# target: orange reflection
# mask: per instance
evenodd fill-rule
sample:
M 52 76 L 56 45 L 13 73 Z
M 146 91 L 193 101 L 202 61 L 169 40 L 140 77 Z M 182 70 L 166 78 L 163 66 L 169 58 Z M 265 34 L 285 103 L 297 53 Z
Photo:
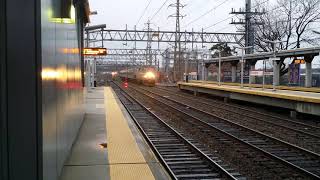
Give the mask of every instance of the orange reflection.
M 57 71 L 53 69 L 49 68 L 46 68 L 42 70 L 41 74 L 42 80 L 53 80 L 57 79 L 61 77 L 61 74 Z
M 58 87 L 64 89 L 81 89 L 82 87 L 82 80 L 81 71 L 79 67 L 73 68 L 69 68 L 69 70 L 66 66 L 62 66 L 56 69 L 52 68 L 44 68 L 41 73 L 42 80 L 47 81 L 56 81 Z
M 64 48 L 60 49 L 60 53 L 61 52 L 65 54 L 79 54 L 80 52 L 79 48 Z

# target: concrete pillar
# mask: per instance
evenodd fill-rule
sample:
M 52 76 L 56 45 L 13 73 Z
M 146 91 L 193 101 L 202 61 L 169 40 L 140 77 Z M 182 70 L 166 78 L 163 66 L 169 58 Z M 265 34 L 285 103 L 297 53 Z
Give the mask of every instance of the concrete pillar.
M 255 76 L 249 76 L 249 78 L 250 84 L 254 84 L 255 82 Z M 255 69 L 255 65 L 250 65 L 250 71 L 256 70 Z
M 204 81 L 205 79 L 205 69 L 206 69 L 204 64 L 202 64 L 201 73 L 201 80 Z
M 273 77 L 273 81 L 275 86 L 278 86 L 280 83 L 280 68 L 281 64 L 280 61 L 274 61 L 273 64 L 273 74 L 274 72 Z
M 216 74 L 216 82 L 220 81 L 219 80 L 219 63 L 215 63 L 214 66 L 215 64 Z M 213 77 L 212 76 L 212 78 L 213 78 Z
M 306 70 L 305 83 L 305 87 L 312 87 L 312 62 L 310 61 L 306 61 Z
M 234 84 L 237 80 L 237 66 L 239 62 L 240 61 L 233 61 L 232 63 L 231 61 L 232 68 L 231 66 L 231 71 L 232 81 Z
M 204 80 L 207 81 L 208 80 L 208 76 L 209 70 L 208 72 L 208 67 L 205 67 L 204 70 Z
M 237 66 L 232 65 L 231 71 L 233 72 L 231 72 L 232 76 L 232 82 L 235 83 L 236 82 L 237 70 Z

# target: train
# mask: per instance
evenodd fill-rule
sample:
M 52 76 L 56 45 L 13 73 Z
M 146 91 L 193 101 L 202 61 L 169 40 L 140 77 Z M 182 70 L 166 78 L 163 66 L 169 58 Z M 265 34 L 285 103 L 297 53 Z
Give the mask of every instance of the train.
M 146 86 L 155 86 L 158 78 L 160 78 L 159 77 L 158 73 L 154 67 L 141 67 L 137 69 L 128 69 L 120 71 L 118 74 L 122 81 L 130 81 L 135 83 L 142 84 Z

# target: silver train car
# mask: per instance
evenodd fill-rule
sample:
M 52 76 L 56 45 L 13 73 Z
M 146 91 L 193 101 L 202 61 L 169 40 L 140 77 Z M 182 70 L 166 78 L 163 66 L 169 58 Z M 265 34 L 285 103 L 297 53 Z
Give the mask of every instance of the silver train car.
M 129 81 L 148 86 L 155 86 L 156 82 L 158 78 L 158 74 L 154 67 L 141 67 L 138 69 L 129 69 L 120 71 L 118 75 L 122 80 L 123 81 Z

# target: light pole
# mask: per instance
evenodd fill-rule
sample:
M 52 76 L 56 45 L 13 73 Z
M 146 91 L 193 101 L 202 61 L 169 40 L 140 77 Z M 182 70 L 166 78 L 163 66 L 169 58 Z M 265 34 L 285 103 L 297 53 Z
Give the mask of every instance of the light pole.
M 205 66 L 204 59 L 204 55 L 202 55 L 202 82 L 206 81 L 205 80 Z
M 218 85 L 221 86 L 221 52 L 219 49 L 218 53 L 219 51 L 219 64 L 218 77 Z
M 206 79 L 205 75 L 206 76 L 205 74 L 208 72 L 205 72 L 205 68 L 206 70 L 205 65 L 205 57 L 209 54 L 210 55 L 210 53 L 207 52 L 209 51 L 203 51 L 201 55 L 202 57 L 202 81 L 203 83 Z
M 185 64 L 185 80 L 188 84 L 188 79 L 189 81 L 188 77 L 189 79 L 189 63 L 188 65 L 190 56 L 189 52 L 186 53 Z
M 265 77 L 266 65 L 266 61 L 264 58 L 263 63 L 263 81 L 262 90 L 266 89 L 265 88 Z
M 236 47 L 242 50 L 242 54 L 241 65 L 241 88 L 243 88 L 243 84 L 244 74 L 244 51 L 247 49 L 249 49 L 253 47 L 254 46 L 249 46 L 245 47 Z

